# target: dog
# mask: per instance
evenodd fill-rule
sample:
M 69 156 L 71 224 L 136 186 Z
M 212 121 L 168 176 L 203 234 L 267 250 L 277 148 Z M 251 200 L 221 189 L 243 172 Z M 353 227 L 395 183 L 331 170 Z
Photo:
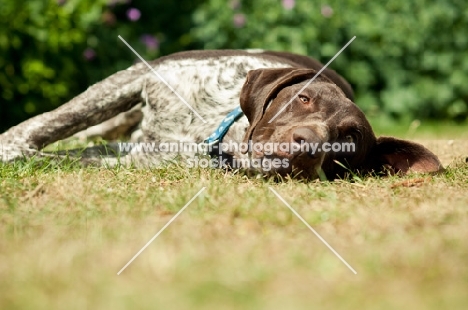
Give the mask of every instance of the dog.
M 215 147 L 208 152 L 222 163 L 222 167 L 240 168 L 266 175 L 290 176 L 309 179 L 343 177 L 347 172 L 378 173 L 389 171 L 404 174 L 410 172 L 431 173 L 441 171 L 443 167 L 435 155 L 420 144 L 391 137 L 376 137 L 366 117 L 354 102 L 354 95 L 350 84 L 336 72 L 327 68 L 319 75 L 315 76 L 324 66 L 313 58 L 290 53 L 256 50 L 204 50 L 175 53 L 148 63 L 138 63 L 105 79 L 53 111 L 31 118 L 0 135 L 0 159 L 5 162 L 31 156 L 51 156 L 42 150 L 45 146 L 78 133 L 85 137 L 101 132 L 104 136 L 133 128 L 130 141 L 152 143 L 157 147 L 170 142 L 203 143 L 222 127 L 224 132 L 208 144 Z M 82 160 L 100 164 L 126 164 L 144 167 L 157 165 L 175 154 L 160 152 L 144 152 L 134 147 L 123 151 L 120 147 L 108 152 L 83 151 Z M 354 150 L 325 151 L 324 145 L 346 143 L 354 145 Z M 251 145 L 289 145 L 290 149 L 277 149 L 266 151 Z M 197 152 L 178 152 L 185 159 L 192 160 Z M 303 149 L 304 145 L 316 145 L 314 151 Z M 224 119 L 233 120 L 229 126 L 221 126 Z M 234 147 L 242 143 L 249 147 L 242 149 Z M 239 162 L 244 163 L 239 167 L 235 164 Z M 238 114 L 231 115 L 237 108 Z

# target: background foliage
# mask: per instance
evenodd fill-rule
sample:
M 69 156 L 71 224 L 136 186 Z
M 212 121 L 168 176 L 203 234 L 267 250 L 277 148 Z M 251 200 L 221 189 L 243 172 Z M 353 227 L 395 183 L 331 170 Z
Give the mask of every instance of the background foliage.
M 465 33 L 468 28 L 468 14 L 465 1 L 451 0 L 418 0 L 414 1 L 394 0 L 376 1 L 350 0 L 304 1 L 284 0 L 230 1 L 228 10 L 223 0 L 209 0 L 194 15 L 197 26 L 194 32 L 197 39 L 204 43 L 204 48 L 226 48 L 247 47 L 287 50 L 316 57 L 325 63 L 353 36 L 358 37 L 330 66 L 351 81 L 357 93 L 357 103 L 367 112 L 384 112 L 395 117 L 407 115 L 413 118 L 456 119 L 463 120 L 468 116 L 468 75 L 468 55 L 465 51 L 468 47 L 468 38 Z M 233 22 L 240 30 L 231 26 Z
M 386 1 L 340 0 L 319 1 L 293 0 L 263 0 L 249 1 L 201 0 L 159 1 L 129 0 L 33 0 L 26 2 L 11 0 L 0 0 L 0 131 L 38 113 L 47 111 L 72 98 L 91 84 L 134 63 L 135 57 L 116 36 L 120 35 L 147 59 L 183 50 L 202 48 L 261 48 L 290 51 L 315 57 L 326 63 L 353 35 L 358 37 L 330 66 L 351 81 L 357 93 L 356 102 L 370 115 L 383 113 L 395 118 L 443 119 L 463 121 L 468 117 L 468 69 L 468 37 L 464 34 L 468 26 L 468 14 L 464 0 L 417 0 L 413 1 L 393 0 Z
M 188 33 L 192 26 L 191 14 L 201 2 L 200 0 L 160 1 L 112 0 L 31 0 L 27 2 L 14 0 L 0 0 L 0 132 L 19 122 L 32 116 L 52 109 L 69 100 L 84 90 L 90 85 L 119 70 L 129 66 L 136 60 L 134 55 L 118 38 L 119 34 L 144 57 L 148 59 L 182 50 L 201 48 L 192 39 Z

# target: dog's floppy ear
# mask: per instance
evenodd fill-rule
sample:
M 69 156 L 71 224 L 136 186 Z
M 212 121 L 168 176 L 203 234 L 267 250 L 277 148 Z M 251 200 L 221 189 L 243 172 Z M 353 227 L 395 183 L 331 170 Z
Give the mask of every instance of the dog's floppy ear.
M 443 167 L 436 155 L 421 145 L 416 143 L 391 137 L 379 137 L 375 146 L 371 153 L 371 157 L 379 167 L 376 167 L 378 172 L 384 166 L 390 167 L 394 172 L 406 174 L 407 172 L 428 173 L 442 171 Z
M 245 82 L 242 88 L 240 96 L 240 106 L 249 121 L 250 125 L 244 140 L 249 140 L 254 129 L 262 117 L 267 104 L 270 100 L 275 98 L 279 91 L 286 86 L 293 85 L 312 78 L 318 72 L 311 69 L 286 68 L 268 69 L 260 69 L 249 71 Z M 324 80 L 331 82 L 325 76 L 319 76 L 316 80 Z

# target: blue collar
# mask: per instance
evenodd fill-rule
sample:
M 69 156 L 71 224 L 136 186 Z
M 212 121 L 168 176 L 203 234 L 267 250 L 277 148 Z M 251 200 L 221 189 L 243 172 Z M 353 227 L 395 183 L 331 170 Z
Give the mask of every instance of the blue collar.
M 243 113 L 240 107 L 237 107 L 226 116 L 220 124 L 214 133 L 209 136 L 204 142 L 208 144 L 216 143 L 221 141 L 228 131 L 229 129 L 234 123 L 236 121 L 243 115 Z

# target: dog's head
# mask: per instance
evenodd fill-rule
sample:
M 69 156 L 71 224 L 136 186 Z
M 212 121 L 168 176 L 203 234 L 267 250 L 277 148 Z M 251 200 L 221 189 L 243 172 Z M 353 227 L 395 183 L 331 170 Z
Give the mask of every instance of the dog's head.
M 317 71 L 311 69 L 283 68 L 281 69 L 261 69 L 250 71 L 241 92 L 240 101 L 241 107 L 249 121 L 250 125 L 247 130 L 244 142 L 251 143 L 251 156 L 253 161 L 261 162 L 256 166 L 266 174 L 292 175 L 312 179 L 324 175 L 332 179 L 338 176 L 343 176 L 348 170 L 363 172 L 378 172 L 388 169 L 403 173 L 410 171 L 419 172 L 434 172 L 443 168 L 435 155 L 421 145 L 409 141 L 386 137 L 376 138 L 370 125 L 363 113 L 343 92 L 339 87 L 323 75 L 318 76 L 312 83 L 307 84 Z

